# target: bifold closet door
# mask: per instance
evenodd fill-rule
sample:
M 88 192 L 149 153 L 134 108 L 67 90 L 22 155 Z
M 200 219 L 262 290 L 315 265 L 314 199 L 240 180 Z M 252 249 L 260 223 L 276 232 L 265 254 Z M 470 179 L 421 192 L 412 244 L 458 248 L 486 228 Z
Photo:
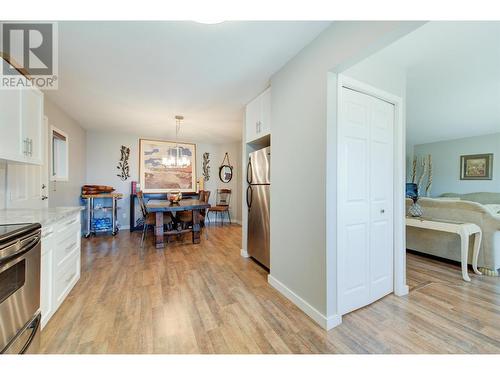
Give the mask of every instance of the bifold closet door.
M 394 146 L 394 105 L 369 95 L 346 88 L 342 88 L 339 122 L 339 165 L 338 177 L 339 200 L 338 204 L 339 236 L 338 248 L 339 274 L 339 313 L 344 314 L 369 304 L 393 291 L 393 266 L 394 262 L 393 241 L 393 230 Z

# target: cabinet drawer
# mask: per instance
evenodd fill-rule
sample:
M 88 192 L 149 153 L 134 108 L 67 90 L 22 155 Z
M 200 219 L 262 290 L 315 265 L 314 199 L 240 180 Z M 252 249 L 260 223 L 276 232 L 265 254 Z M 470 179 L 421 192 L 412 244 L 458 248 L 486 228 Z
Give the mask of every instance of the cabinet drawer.
M 64 299 L 72 286 L 74 281 L 78 278 L 79 274 L 79 267 L 80 263 L 79 259 L 80 253 L 75 253 L 75 254 L 65 259 L 61 264 L 56 270 L 55 275 L 55 283 L 54 287 L 56 307 L 57 308 Z
M 59 267 L 64 260 L 69 257 L 74 255 L 75 251 L 79 253 L 80 245 L 80 234 L 73 231 L 68 231 L 68 233 L 64 232 L 64 236 L 60 236 L 54 248 L 55 250 L 55 261 L 56 267 Z

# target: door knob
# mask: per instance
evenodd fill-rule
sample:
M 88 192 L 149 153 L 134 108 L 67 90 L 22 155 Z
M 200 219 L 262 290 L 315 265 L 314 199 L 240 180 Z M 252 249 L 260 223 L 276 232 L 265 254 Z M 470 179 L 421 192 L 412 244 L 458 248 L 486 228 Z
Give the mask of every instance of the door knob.
M 47 200 L 48 198 L 48 196 L 44 195 L 42 195 L 41 199 L 43 200 Z
M 381 208 L 380 213 L 384 214 L 382 213 L 385 213 L 385 209 L 382 209 Z

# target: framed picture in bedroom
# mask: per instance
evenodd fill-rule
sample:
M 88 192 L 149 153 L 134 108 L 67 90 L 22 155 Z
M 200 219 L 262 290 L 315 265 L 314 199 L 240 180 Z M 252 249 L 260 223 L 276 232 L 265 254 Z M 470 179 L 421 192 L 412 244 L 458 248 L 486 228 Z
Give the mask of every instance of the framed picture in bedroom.
M 487 154 L 465 155 L 461 156 L 460 164 L 461 162 L 461 169 L 460 180 L 492 180 L 493 160 L 493 153 Z
M 158 140 L 139 139 L 139 174 L 141 190 L 145 193 L 191 192 L 196 192 L 196 145 L 189 143 L 174 142 Z

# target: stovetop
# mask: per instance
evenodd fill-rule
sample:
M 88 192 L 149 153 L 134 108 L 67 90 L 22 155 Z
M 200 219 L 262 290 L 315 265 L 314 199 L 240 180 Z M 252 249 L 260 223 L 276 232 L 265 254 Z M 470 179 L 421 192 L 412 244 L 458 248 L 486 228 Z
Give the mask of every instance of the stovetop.
M 22 223 L 18 224 L 8 224 L 0 225 L 0 243 L 6 240 L 14 238 L 17 236 L 23 235 L 27 233 L 41 228 L 40 224 L 36 223 Z

